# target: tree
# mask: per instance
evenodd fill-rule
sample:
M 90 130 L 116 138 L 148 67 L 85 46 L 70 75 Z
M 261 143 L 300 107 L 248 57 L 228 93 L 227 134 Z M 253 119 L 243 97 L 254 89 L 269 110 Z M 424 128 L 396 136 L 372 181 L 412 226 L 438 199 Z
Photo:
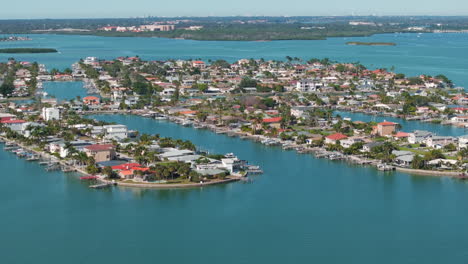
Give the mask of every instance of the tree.
M 8 82 L 4 82 L 0 87 L 0 93 L 5 97 L 6 97 L 11 94 L 14 90 L 14 86 L 13 84 Z
M 115 179 L 119 178 L 117 173 L 113 170 L 112 169 L 110 166 L 107 166 L 103 168 L 102 173 L 106 175 L 107 178 L 111 179 Z
M 411 167 L 414 169 L 423 169 L 425 166 L 425 162 L 423 158 L 419 155 L 414 155 L 413 160 L 411 164 Z

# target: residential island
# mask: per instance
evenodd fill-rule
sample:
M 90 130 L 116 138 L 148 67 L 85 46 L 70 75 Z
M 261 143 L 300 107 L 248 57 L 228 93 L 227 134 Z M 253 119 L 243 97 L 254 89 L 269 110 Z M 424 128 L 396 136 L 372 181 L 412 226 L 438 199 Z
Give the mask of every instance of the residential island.
M 145 61 L 138 57 L 120 57 L 110 61 L 89 57 L 62 71 L 55 69 L 47 70 L 44 65 L 11 60 L 0 64 L 1 122 L 1 136 L 8 149 L 29 160 L 40 160 L 50 170 L 58 169 L 83 172 L 83 180 L 100 180 L 96 187 L 114 184 L 136 187 L 168 188 L 201 186 L 243 180 L 249 174 L 262 173 L 260 168 L 238 158 L 233 154 L 208 153 L 200 151 L 192 142 L 131 131 L 125 124 L 114 124 L 93 119 L 91 115 L 100 114 L 140 115 L 147 118 L 162 119 L 199 129 L 208 129 L 220 134 L 258 141 L 266 145 L 296 150 L 300 153 L 313 153 L 316 157 L 344 161 L 365 166 L 373 166 L 380 170 L 397 170 L 425 175 L 449 176 L 465 179 L 468 166 L 468 136 L 452 137 L 419 130 L 409 131 L 397 122 L 364 122 L 341 117 L 333 111 L 360 112 L 395 118 L 462 127 L 468 127 L 468 98 L 462 89 L 457 87 L 444 75 L 431 76 L 425 75 L 410 77 L 384 69 L 371 70 L 358 63 L 343 63 L 322 59 L 301 60 L 297 58 L 288 57 L 283 61 L 244 59 L 232 63 L 222 60 L 211 61 L 189 60 Z M 43 82 L 62 82 L 82 80 L 91 95 L 62 101 L 46 95 L 43 89 Z M 11 100 L 17 97 L 35 98 L 28 103 L 18 104 Z

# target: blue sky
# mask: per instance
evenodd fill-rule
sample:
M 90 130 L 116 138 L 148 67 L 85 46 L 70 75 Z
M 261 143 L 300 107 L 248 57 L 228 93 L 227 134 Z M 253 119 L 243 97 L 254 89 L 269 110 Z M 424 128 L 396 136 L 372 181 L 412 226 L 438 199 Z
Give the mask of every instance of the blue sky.
M 111 17 L 162 16 L 227 16 L 240 15 L 244 16 L 257 15 L 289 16 L 300 15 L 388 15 L 468 15 L 468 0 L 393 0 L 389 1 L 367 0 L 289 0 L 285 1 L 259 0 L 236 0 L 232 1 L 214 0 L 171 0 L 167 1 L 149 0 L 82 0 L 74 1 L 52 0 L 17 0 L 15 1 L 2 1 L 0 12 L 0 19 L 23 18 L 80 18 Z

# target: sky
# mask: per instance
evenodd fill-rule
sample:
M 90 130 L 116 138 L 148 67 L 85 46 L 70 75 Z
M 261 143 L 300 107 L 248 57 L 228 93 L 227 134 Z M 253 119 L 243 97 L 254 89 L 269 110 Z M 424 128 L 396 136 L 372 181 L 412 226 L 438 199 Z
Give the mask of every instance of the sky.
M 24 19 L 47 18 L 102 18 L 125 17 L 164 16 L 245 16 L 263 15 L 274 16 L 329 16 L 352 15 L 468 15 L 468 0 L 393 0 L 389 1 L 365 0 L 291 0 L 284 1 L 272 0 L 236 0 L 232 1 L 220 0 L 95 0 L 64 1 L 60 0 L 18 0 L 16 1 L 2 1 L 0 9 L 0 19 Z

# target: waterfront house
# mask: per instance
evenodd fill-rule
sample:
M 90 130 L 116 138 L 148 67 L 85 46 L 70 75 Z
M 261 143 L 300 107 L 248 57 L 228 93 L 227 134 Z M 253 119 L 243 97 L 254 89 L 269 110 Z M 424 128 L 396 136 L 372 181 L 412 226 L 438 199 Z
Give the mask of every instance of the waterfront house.
M 457 116 L 452 118 L 451 120 L 456 123 L 468 123 L 468 116 L 464 115 L 462 116 Z
M 105 132 L 105 138 L 108 139 L 114 139 L 118 141 L 125 139 L 128 137 L 128 130 L 127 126 L 123 125 L 106 125 L 102 127 Z
M 265 124 L 267 124 L 271 127 L 273 127 L 279 129 L 281 124 L 282 118 L 283 117 L 275 117 L 271 118 L 266 118 L 261 121 Z
M 385 121 L 383 122 L 378 123 L 376 127 L 374 127 L 374 134 L 376 134 L 380 136 L 389 136 L 395 133 L 396 132 L 396 128 L 398 124 L 393 122 Z
M 338 141 L 343 140 L 349 138 L 345 135 L 340 133 L 336 133 L 325 137 L 325 144 L 336 144 Z
M 409 151 L 401 151 L 395 150 L 391 152 L 393 153 L 391 154 L 395 155 L 395 163 L 400 166 L 405 167 L 409 167 L 411 164 L 414 158 L 414 153 Z
M 384 142 L 371 142 L 369 143 L 368 143 L 364 145 L 363 146 L 362 151 L 365 152 L 371 152 L 373 148 L 380 146 L 384 144 Z
M 96 162 L 100 162 L 113 160 L 116 157 L 115 146 L 110 144 L 94 144 L 96 145 L 91 145 L 84 147 L 84 151 L 87 155 L 89 157 L 93 157 Z
M 414 132 L 410 133 L 409 132 L 408 141 L 411 144 L 418 144 L 422 143 L 428 138 L 432 136 L 433 134 L 432 132 L 419 130 L 415 130 Z
M 395 140 L 406 139 L 409 137 L 409 133 L 399 131 L 399 132 L 396 133 L 393 137 Z
M 364 139 L 357 137 L 351 137 L 340 141 L 340 145 L 344 148 L 348 148 L 352 146 L 354 144 L 359 143 L 363 143 L 364 141 Z
M 88 96 L 83 98 L 83 103 L 86 105 L 96 105 L 100 103 L 100 99 L 98 97 L 92 96 Z
M 244 163 L 236 157 L 232 157 L 234 158 L 227 158 L 221 159 L 222 167 L 222 168 L 226 169 L 231 173 L 238 171 L 241 169 Z
M 436 136 L 434 135 L 429 137 L 423 142 L 429 147 L 435 148 L 439 149 L 449 144 L 454 143 L 455 138 L 448 136 Z
M 174 148 L 165 148 L 164 150 L 163 148 L 163 153 L 159 155 L 162 159 L 166 159 L 183 156 L 189 155 L 193 155 L 194 153 L 193 151 L 189 150 L 182 150 Z

